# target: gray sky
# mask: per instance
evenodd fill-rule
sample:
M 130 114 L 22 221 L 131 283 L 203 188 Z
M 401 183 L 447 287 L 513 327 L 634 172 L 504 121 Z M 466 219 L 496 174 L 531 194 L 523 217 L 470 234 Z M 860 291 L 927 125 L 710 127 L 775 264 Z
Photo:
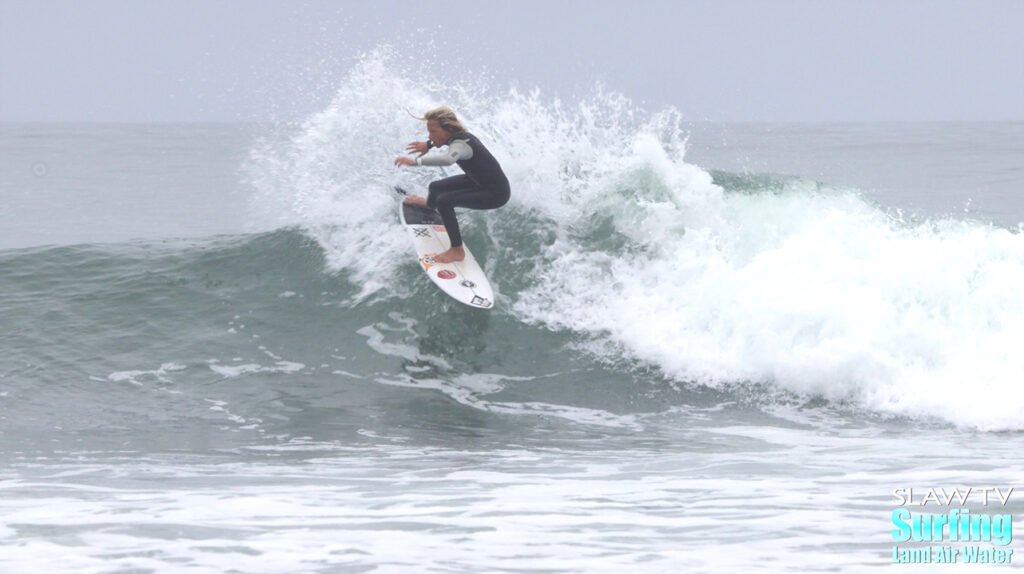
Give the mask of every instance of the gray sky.
M 1024 120 L 1024 0 L 690 0 L 540 1 L 434 0 L 430 1 L 326 0 L 0 0 L 0 121 L 231 121 L 300 119 L 322 108 L 359 53 L 390 43 L 407 66 L 432 64 L 441 78 L 489 73 L 493 90 L 540 88 L 541 93 L 564 98 L 591 91 L 597 82 L 652 110 L 671 104 L 693 121 Z

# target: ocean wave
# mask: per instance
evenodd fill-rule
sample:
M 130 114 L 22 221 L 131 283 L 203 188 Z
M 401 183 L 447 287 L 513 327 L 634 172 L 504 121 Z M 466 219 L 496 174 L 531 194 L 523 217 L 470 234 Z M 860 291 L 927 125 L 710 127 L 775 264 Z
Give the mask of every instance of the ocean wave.
M 1019 232 L 952 218 L 910 221 L 869 201 L 858 191 L 783 175 L 711 172 L 686 161 L 686 134 L 678 111 L 644 112 L 624 97 L 600 91 L 573 104 L 544 98 L 539 92 L 496 92 L 462 86 L 440 87 L 397 71 L 386 54 L 374 53 L 357 63 L 328 107 L 288 133 L 269 136 L 253 149 L 246 167 L 257 204 L 280 219 L 279 231 L 204 240 L 38 248 L 2 251 L 8 320 L 35 326 L 5 347 L 41 344 L 54 336 L 70 349 L 89 327 L 122 320 L 122 337 L 173 338 L 173 325 L 137 318 L 178 314 L 221 328 L 233 328 L 238 308 L 300 308 L 312 325 L 326 306 L 344 311 L 339 329 L 355 332 L 397 310 L 425 324 L 446 324 L 421 338 L 433 355 L 458 356 L 439 347 L 468 344 L 454 335 L 460 322 L 475 321 L 452 306 L 419 272 L 395 213 L 394 183 L 420 190 L 440 174 L 433 170 L 396 170 L 390 163 L 409 140 L 422 137 L 423 126 L 405 112 L 450 104 L 501 160 L 513 184 L 513 202 L 499 211 L 461 213 L 466 240 L 496 285 L 500 329 L 539 330 L 562 334 L 563 352 L 656 372 L 674 384 L 757 394 L 773 388 L 778 396 L 810 397 L 886 415 L 921 417 L 987 430 L 1024 429 L 1024 393 L 1016 382 L 1024 361 L 1014 347 L 1024 334 L 1024 240 Z M 237 374 L 276 368 L 252 361 L 229 367 Z M 316 365 L 317 357 L 287 358 L 288 365 Z M 182 363 L 173 352 L 160 362 Z M 92 298 L 90 306 L 67 303 Z
M 598 91 L 591 97 L 571 104 L 512 89 L 501 93 L 435 85 L 408 77 L 391 65 L 386 54 L 375 53 L 358 62 L 326 110 L 310 118 L 284 146 L 263 146 L 253 155 L 257 185 L 324 249 L 328 268 L 348 272 L 364 299 L 383 292 L 409 297 L 408 291 L 394 287 L 394 277 L 409 260 L 404 236 L 394 223 L 391 183 L 422 187 L 439 173 L 392 169 L 389 163 L 409 140 L 422 137 L 422 126 L 404 111 L 450 104 L 500 158 L 513 184 L 513 202 L 499 212 L 463 213 L 467 240 L 496 284 L 505 311 L 524 323 L 579 334 L 597 357 L 638 360 L 681 382 L 715 387 L 768 383 L 783 392 L 854 404 L 880 413 L 932 417 L 982 429 L 1024 429 L 1024 395 L 1015 381 L 1024 364 L 1012 347 L 1024 332 L 1024 241 L 1017 232 L 951 219 L 910 222 L 872 203 L 858 192 L 800 178 L 768 174 L 713 173 L 686 161 L 686 135 L 675 109 L 648 114 L 620 95 Z

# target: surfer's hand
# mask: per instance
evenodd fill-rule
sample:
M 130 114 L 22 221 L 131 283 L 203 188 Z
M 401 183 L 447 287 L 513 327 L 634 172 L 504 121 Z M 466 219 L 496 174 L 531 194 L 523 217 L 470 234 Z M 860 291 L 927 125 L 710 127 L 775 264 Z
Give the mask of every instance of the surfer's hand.
M 404 156 L 402 156 L 395 159 L 394 164 L 396 166 L 404 165 L 407 166 L 414 166 L 415 162 L 411 159 Z
M 417 153 L 421 156 L 427 153 L 429 147 L 426 142 L 417 142 L 419 141 L 410 143 L 405 150 L 410 153 Z

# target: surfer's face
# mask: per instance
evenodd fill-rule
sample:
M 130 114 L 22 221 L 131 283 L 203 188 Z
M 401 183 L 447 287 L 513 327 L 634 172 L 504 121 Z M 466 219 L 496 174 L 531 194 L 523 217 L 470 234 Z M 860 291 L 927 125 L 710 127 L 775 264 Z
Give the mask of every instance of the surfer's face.
M 434 120 L 428 120 L 427 122 L 428 134 L 431 141 L 437 146 L 441 146 L 447 144 L 449 137 L 448 132 L 442 128 L 438 121 Z

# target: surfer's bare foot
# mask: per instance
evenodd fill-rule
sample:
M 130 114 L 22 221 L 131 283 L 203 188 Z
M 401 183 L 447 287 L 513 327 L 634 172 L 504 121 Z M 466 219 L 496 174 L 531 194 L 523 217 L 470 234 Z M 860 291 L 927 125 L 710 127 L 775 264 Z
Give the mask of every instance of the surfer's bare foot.
M 425 208 L 429 208 L 428 207 L 426 199 L 420 196 L 412 195 L 405 197 L 403 203 L 417 206 Z
M 432 257 L 436 263 L 446 263 L 459 262 L 465 260 L 465 251 L 463 247 L 459 246 L 457 247 L 453 247 L 448 250 L 441 253 L 435 254 Z

